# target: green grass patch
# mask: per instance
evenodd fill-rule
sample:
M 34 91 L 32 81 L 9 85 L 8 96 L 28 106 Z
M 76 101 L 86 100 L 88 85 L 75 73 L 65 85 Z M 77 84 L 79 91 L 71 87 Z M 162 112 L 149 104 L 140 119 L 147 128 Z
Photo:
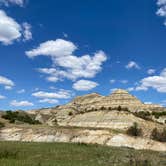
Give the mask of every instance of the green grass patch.
M 166 166 L 166 153 L 149 151 L 137 151 L 132 149 L 126 148 L 122 148 L 108 147 L 96 145 L 89 145 L 82 143 L 77 144 L 63 143 L 31 143 L 9 142 L 0 142 L 0 166 L 116 166 L 137 166 L 135 165 L 142 166 Z

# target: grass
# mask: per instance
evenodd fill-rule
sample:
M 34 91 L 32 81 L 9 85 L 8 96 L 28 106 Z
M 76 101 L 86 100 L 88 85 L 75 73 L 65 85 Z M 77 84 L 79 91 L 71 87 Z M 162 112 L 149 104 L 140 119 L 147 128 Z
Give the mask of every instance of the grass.
M 120 148 L 108 147 L 96 145 L 79 144 L 59 143 L 31 143 L 9 142 L 0 142 L 0 166 L 137 166 L 135 165 L 142 166 L 166 166 L 166 151 L 165 153 L 149 151 L 137 151 L 132 149 L 124 148 Z

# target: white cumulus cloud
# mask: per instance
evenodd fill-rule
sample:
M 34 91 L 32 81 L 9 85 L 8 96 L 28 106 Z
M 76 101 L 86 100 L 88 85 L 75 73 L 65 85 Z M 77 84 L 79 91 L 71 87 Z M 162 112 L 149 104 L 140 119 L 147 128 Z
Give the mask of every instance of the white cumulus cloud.
M 69 79 L 74 81 L 75 80 L 82 77 L 85 78 L 91 78 L 95 77 L 96 74 L 101 71 L 103 62 L 105 62 L 107 58 L 104 52 L 103 51 L 99 51 L 95 53 L 94 52 L 94 56 L 87 55 L 79 56 L 74 55 L 74 52 L 77 48 L 77 46 L 73 43 L 71 41 L 67 41 L 62 39 L 58 39 L 56 40 L 48 41 L 41 44 L 35 49 L 28 51 L 26 51 L 26 55 L 31 58 L 42 55 L 44 56 L 48 56 L 52 59 L 53 65 L 57 67 L 47 68 L 39 68 L 38 71 L 44 74 L 48 75 L 46 79 L 51 82 L 56 82 L 65 78 Z
M 45 98 L 47 99 L 42 99 L 38 101 L 41 103 L 46 103 L 53 104 L 57 104 L 59 101 L 55 99 L 51 99 Z
M 0 85 L 4 85 L 4 88 L 7 89 L 13 89 L 11 88 L 15 85 L 13 81 L 3 76 L 0 76 Z
M 128 63 L 125 67 L 128 69 L 133 69 L 131 68 L 140 69 L 140 67 L 135 61 L 132 61 L 128 62 Z
M 27 101 L 20 101 L 14 100 L 10 102 L 11 107 L 12 106 L 19 107 L 29 106 L 33 106 L 35 105 L 31 102 Z
M 164 18 L 164 24 L 166 27 L 166 0 L 157 0 L 158 9 L 156 13 L 157 15 Z
M 40 91 L 32 93 L 32 96 L 39 98 L 50 99 L 50 98 L 55 99 L 67 99 L 72 97 L 72 95 L 71 91 L 65 90 L 61 89 L 63 90 L 60 90 L 56 92 L 52 92 Z
M 149 90 L 147 89 L 152 88 L 158 91 L 158 92 L 165 93 L 166 93 L 166 68 L 164 69 L 163 69 L 161 73 L 159 74 L 161 75 L 151 76 L 147 77 L 143 79 L 140 82 L 140 86 L 139 84 L 136 88 L 136 90 Z
M 11 17 L 8 16 L 5 12 L 6 11 L 0 10 L 0 42 L 4 44 L 4 45 L 8 45 L 13 43 L 14 41 L 19 40 L 22 38 L 20 37 L 25 38 L 22 40 L 30 40 L 32 37 L 32 35 L 30 31 L 31 27 L 30 29 L 30 24 L 26 23 L 23 24 L 23 26 L 21 25 L 17 22 Z
M 76 82 L 73 84 L 73 89 L 80 91 L 85 91 L 90 90 L 98 86 L 99 84 L 95 82 L 87 80 L 80 80 Z
M 24 39 L 22 40 L 27 41 L 32 39 L 32 34 L 31 30 L 32 28 L 30 24 L 26 22 L 22 24 L 23 28 L 23 35 Z
M 147 73 L 150 75 L 155 74 L 156 70 L 154 69 L 148 69 Z
M 77 48 L 72 42 L 61 39 L 56 39 L 58 40 L 53 41 L 55 40 L 48 41 L 40 44 L 37 48 L 30 51 L 26 51 L 27 56 L 29 57 L 33 57 L 41 55 L 53 57 L 51 58 L 54 58 L 62 56 L 67 56 L 72 54 Z
M 21 26 L 12 18 L 6 15 L 6 13 L 2 10 L 0 10 L 0 42 L 2 42 L 2 43 L 7 45 L 12 43 L 14 40 L 18 40 L 21 36 Z

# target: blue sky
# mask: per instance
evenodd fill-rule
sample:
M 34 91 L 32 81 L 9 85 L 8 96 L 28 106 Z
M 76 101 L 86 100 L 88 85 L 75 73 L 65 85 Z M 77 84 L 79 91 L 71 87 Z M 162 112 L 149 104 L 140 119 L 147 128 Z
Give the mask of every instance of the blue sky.
M 166 0 L 105 0 L 101 1 L 91 0 L 81 0 L 77 1 L 71 0 L 49 0 L 45 1 L 33 0 L 0 0 L 0 109 L 30 109 L 53 106 L 63 104 L 71 100 L 74 96 L 97 92 L 103 95 L 109 95 L 115 88 L 123 88 L 128 90 L 143 101 L 166 105 L 166 49 L 165 45 L 166 41 Z

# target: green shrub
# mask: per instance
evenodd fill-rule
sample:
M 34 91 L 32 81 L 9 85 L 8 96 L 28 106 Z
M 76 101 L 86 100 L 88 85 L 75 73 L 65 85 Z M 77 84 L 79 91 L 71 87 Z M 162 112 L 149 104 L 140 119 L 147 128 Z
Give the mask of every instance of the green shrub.
M 162 142 L 166 142 L 166 129 L 163 129 L 163 131 L 159 132 L 157 128 L 154 128 L 152 131 L 151 135 L 151 139 Z
M 122 108 L 123 111 L 129 112 L 129 109 L 126 107 Z
M 146 120 L 150 120 L 150 117 L 148 116 L 151 116 L 150 112 L 140 111 L 141 112 L 136 112 L 134 115 L 141 118 Z
M 1 128 L 5 127 L 4 123 L 0 122 L 0 128 Z
M 39 121 L 32 118 L 27 114 L 26 113 L 22 113 L 22 114 L 18 112 L 6 111 L 6 112 L 3 116 L 2 114 L 2 118 L 9 120 L 10 123 L 15 123 L 15 121 L 18 121 L 30 124 L 41 124 Z
M 111 112 L 112 108 L 113 107 L 108 107 L 108 111 L 109 109 Z
M 99 109 L 104 110 L 105 110 L 107 109 L 103 106 Z
M 117 110 L 120 111 L 122 111 L 122 107 L 120 106 L 118 106 Z
M 139 125 L 135 122 L 133 125 L 134 126 L 130 126 L 132 127 L 128 128 L 126 132 L 128 135 L 137 137 L 138 136 L 142 136 L 142 129 L 137 126 Z
M 71 111 L 67 114 L 70 116 L 74 115 L 73 114 L 73 112 Z
M 166 116 L 166 111 L 162 111 L 164 112 L 152 112 L 152 116 L 153 114 L 157 120 L 160 116 Z

